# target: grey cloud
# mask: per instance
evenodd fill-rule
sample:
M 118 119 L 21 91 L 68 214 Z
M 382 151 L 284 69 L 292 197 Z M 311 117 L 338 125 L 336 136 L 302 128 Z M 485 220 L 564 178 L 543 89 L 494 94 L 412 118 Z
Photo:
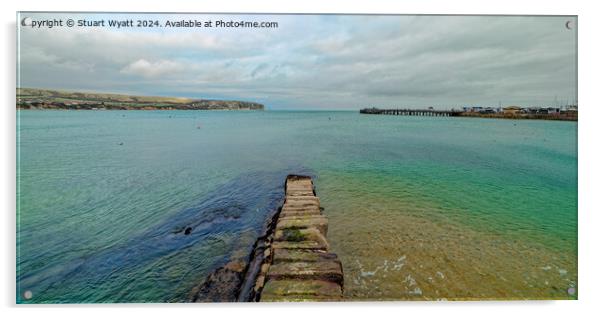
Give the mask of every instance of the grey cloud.
M 158 94 L 213 98 L 252 99 L 282 108 L 358 108 L 376 103 L 383 106 L 404 105 L 449 107 L 464 104 L 496 104 L 500 102 L 543 105 L 553 102 L 555 96 L 572 100 L 576 97 L 575 31 L 564 28 L 565 21 L 574 17 L 501 17 L 445 16 L 279 16 L 260 15 L 243 18 L 259 20 L 277 20 L 280 28 L 267 30 L 254 29 L 197 31 L 183 30 L 159 32 L 64 30 L 24 30 L 21 35 L 21 81 L 24 86 L 138 93 L 152 95 Z

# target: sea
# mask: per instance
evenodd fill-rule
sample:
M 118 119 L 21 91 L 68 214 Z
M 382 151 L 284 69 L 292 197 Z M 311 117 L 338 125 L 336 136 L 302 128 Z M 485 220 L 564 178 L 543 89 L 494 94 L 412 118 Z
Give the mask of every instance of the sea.
M 17 303 L 102 303 L 187 302 L 192 289 L 202 283 L 211 272 L 232 260 L 246 260 L 268 219 L 283 201 L 285 175 L 293 173 L 311 175 L 329 223 L 328 241 L 341 260 L 345 274 L 344 295 L 346 300 L 446 300 L 577 299 L 577 123 L 561 121 L 367 115 L 352 111 L 115 111 L 17 110 L 17 252 L 16 281 Z

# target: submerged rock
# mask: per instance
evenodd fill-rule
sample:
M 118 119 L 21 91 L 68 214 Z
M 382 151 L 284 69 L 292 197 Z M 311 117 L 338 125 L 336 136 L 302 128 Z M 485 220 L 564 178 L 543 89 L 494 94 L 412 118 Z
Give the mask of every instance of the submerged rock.
M 238 299 L 238 295 L 239 289 L 243 281 L 244 271 L 246 266 L 244 262 L 234 261 L 235 262 L 230 262 L 225 266 L 218 269 L 211 273 L 203 283 L 191 291 L 191 301 L 196 302 L 236 302 Z

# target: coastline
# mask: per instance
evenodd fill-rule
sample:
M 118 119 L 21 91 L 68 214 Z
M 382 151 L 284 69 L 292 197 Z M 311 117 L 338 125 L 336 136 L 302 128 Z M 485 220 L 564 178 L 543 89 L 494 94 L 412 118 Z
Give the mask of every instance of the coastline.
M 16 96 L 17 100 L 16 105 L 18 109 L 33 109 L 44 110 L 48 109 L 71 110 L 264 110 L 265 106 L 256 102 L 233 100 L 196 99 L 173 97 L 165 97 L 143 96 L 113 94 L 101 93 L 92 93 L 61 91 L 43 89 L 21 88 L 17 88 Z

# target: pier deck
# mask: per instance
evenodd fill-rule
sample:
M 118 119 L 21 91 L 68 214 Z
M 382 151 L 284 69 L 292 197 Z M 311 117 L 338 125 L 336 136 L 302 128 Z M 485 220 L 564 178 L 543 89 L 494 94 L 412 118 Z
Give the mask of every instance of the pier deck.
M 329 245 L 326 239 L 328 220 L 321 212 L 319 198 L 315 196 L 313 183 L 310 177 L 293 175 L 288 175 L 286 182 L 286 199 L 277 221 L 270 247 L 266 251 L 266 258 L 257 281 L 256 286 L 261 289 L 260 301 L 336 301 L 342 299 L 343 287 L 343 272 L 341 262 L 334 253 L 329 252 Z
M 438 117 L 443 116 L 443 117 L 454 116 L 458 116 L 462 113 L 458 111 L 448 110 L 420 109 L 389 109 L 369 108 L 361 109 L 360 112 L 362 114 L 390 115 L 411 116 L 434 116 Z

